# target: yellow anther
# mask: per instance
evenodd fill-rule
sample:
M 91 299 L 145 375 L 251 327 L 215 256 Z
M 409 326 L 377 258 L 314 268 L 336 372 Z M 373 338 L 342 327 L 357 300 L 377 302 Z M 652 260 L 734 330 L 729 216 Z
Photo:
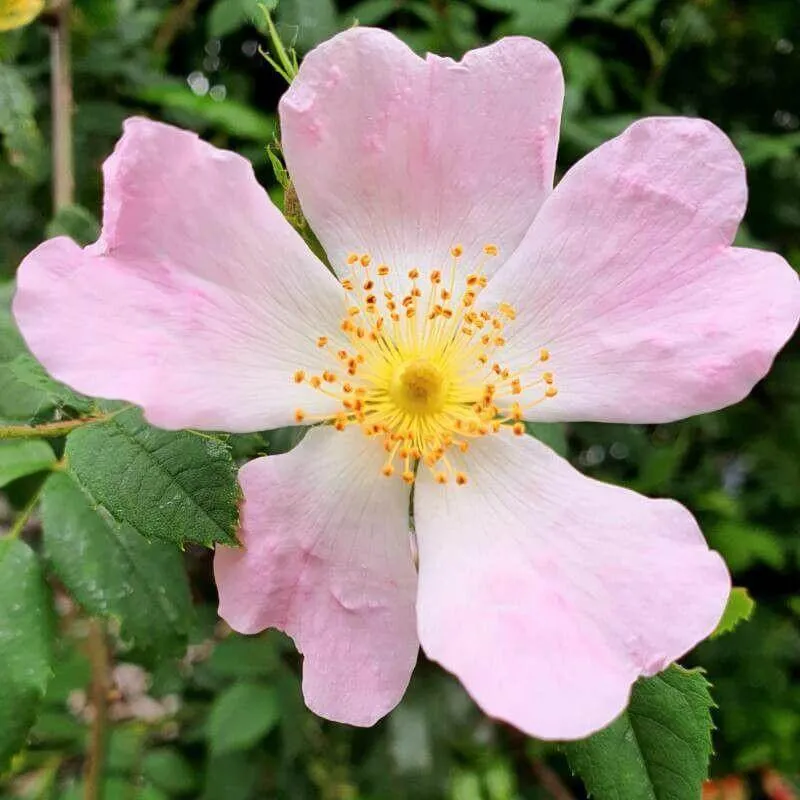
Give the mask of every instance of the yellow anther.
M 466 452 L 473 437 L 492 435 L 509 427 L 516 436 L 524 434 L 523 410 L 555 395 L 553 372 L 539 372 L 536 365 L 549 359 L 549 352 L 542 348 L 535 363 L 513 370 L 503 364 L 494 352 L 506 344 L 505 329 L 516 320 L 516 308 L 505 301 L 488 306 L 481 292 L 488 279 L 483 271 L 487 256 L 498 255 L 497 245 L 487 244 L 474 268 L 461 271 L 455 260 L 441 268 L 412 267 L 399 275 L 383 263 L 377 265 L 378 276 L 393 275 L 399 286 L 380 284 L 369 271 L 357 279 L 353 275 L 340 281 L 347 292 L 340 327 L 347 337 L 348 347 L 336 350 L 327 336 L 316 337 L 316 343 L 331 366 L 310 377 L 303 368 L 290 373 L 296 382 L 309 384 L 337 403 L 338 411 L 310 419 L 324 421 L 341 431 L 354 422 L 366 436 L 375 437 L 386 453 L 381 472 L 387 476 L 397 475 L 409 484 L 415 481 L 417 468 L 427 469 L 437 483 L 467 483 L 466 473 L 455 471 L 446 458 L 451 447 Z M 369 253 L 350 253 L 347 263 L 371 266 Z M 431 290 L 425 295 L 418 280 L 422 277 L 430 280 Z M 450 252 L 454 259 L 461 258 L 465 250 L 456 244 Z M 309 424 L 305 412 L 298 408 L 296 420 Z M 539 395 L 528 398 L 525 393 L 530 389 Z
M 294 418 L 297 423 L 302 423 L 305 418 L 305 412 L 299 408 L 294 411 Z
M 498 311 L 510 320 L 516 320 L 516 311 L 512 305 L 506 302 L 501 302 L 498 306 Z

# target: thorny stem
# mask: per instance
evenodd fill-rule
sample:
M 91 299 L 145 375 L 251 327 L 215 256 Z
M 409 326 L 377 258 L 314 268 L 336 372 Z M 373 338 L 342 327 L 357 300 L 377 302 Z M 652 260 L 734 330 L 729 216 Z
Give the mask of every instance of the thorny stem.
M 84 767 L 84 800 L 101 800 L 103 793 L 103 775 L 106 750 L 106 731 L 108 698 L 111 687 L 110 658 L 106 636 L 102 621 L 90 619 L 87 640 L 87 651 L 91 668 L 91 685 L 90 689 L 93 712 L 89 750 Z
M 53 157 L 53 202 L 55 211 L 72 204 L 74 200 L 74 168 L 72 126 L 73 103 L 70 48 L 70 30 L 69 25 L 71 0 L 56 0 L 48 18 L 50 22 L 51 62 L 52 141 Z
M 105 414 L 30 426 L 25 425 L 0 426 L 0 440 L 38 438 L 56 438 L 64 436 L 73 430 L 87 424 L 106 421 L 119 412 Z

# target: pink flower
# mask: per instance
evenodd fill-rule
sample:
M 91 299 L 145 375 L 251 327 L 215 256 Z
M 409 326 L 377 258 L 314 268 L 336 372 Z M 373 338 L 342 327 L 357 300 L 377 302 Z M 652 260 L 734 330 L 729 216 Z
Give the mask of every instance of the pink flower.
M 513 37 L 453 60 L 416 56 L 388 32 L 353 28 L 310 52 L 280 106 L 283 147 L 302 207 L 340 279 L 326 271 L 266 197 L 245 160 L 169 126 L 134 118 L 105 167 L 104 233 L 85 250 L 63 237 L 43 243 L 21 265 L 14 311 L 27 342 L 53 375 L 83 392 L 137 402 L 155 425 L 245 431 L 321 421 L 291 453 L 254 460 L 241 469 L 243 549 L 219 549 L 215 565 L 223 618 L 245 634 L 276 626 L 291 635 L 305 656 L 303 686 L 308 707 L 331 719 L 368 726 L 394 707 L 405 691 L 419 649 L 454 673 L 486 712 L 540 738 L 579 738 L 609 723 L 624 707 L 634 679 L 660 671 L 714 629 L 729 593 L 729 575 L 684 507 L 585 478 L 537 440 L 522 434 L 522 419 L 657 423 L 718 409 L 746 397 L 797 325 L 800 300 L 798 277 L 778 255 L 730 246 L 747 201 L 744 166 L 727 137 L 706 121 L 681 118 L 645 119 L 584 158 L 552 189 L 563 85 L 558 61 L 544 45 Z M 411 480 L 418 569 L 408 532 Z

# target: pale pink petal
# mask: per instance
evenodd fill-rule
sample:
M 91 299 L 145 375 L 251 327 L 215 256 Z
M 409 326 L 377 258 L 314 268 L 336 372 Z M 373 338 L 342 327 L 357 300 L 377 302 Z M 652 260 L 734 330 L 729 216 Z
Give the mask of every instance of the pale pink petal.
M 450 247 L 459 242 L 465 249 L 463 264 L 474 264 L 484 243 L 495 243 L 504 256 L 514 250 L 552 186 L 564 82 L 558 61 L 544 44 L 522 37 L 512 37 L 466 54 L 460 62 L 429 54 L 424 61 L 391 33 L 370 28 L 354 28 L 332 38 L 309 53 L 280 105 L 282 138 L 285 155 L 305 214 L 337 269 L 349 251 L 369 251 L 374 259 L 404 270 L 410 267 L 434 268 L 447 262 Z
M 237 631 L 251 634 L 273 626 L 289 634 L 304 655 L 303 690 L 308 707 L 323 717 L 356 725 L 371 725 L 395 706 L 406 689 L 418 652 L 415 616 L 416 574 L 411 553 L 408 514 L 408 489 L 399 479 L 389 480 L 379 473 L 386 453 L 356 427 L 340 433 L 329 427 L 313 429 L 295 449 L 286 454 L 258 459 L 241 468 L 240 481 L 244 494 L 241 536 L 243 549 L 217 548 L 214 571 L 220 596 L 220 615 Z
M 291 381 L 294 370 L 322 368 L 323 354 L 316 346 L 317 334 L 336 334 L 344 303 L 336 283 L 268 199 L 246 159 L 203 142 L 195 134 L 143 119 L 131 119 L 113 155 L 105 163 L 104 225 L 100 241 L 83 250 L 66 237 L 48 241 L 32 252 L 20 267 L 13 309 L 18 324 L 31 350 L 54 377 L 87 394 L 122 399 L 142 405 L 150 422 L 167 428 L 192 427 L 231 430 L 254 430 L 290 424 L 297 405 L 312 413 L 333 408 L 321 394 Z
M 549 348 L 558 396 L 531 410 L 531 417 L 542 419 L 661 422 L 717 409 L 741 400 L 767 372 L 775 355 L 795 329 L 800 313 L 800 283 L 795 272 L 777 254 L 729 247 L 746 205 L 744 165 L 729 140 L 715 126 L 701 120 L 657 118 L 636 123 L 615 139 L 597 149 L 571 169 L 545 203 L 520 248 L 488 287 L 490 295 L 516 304 L 518 317 L 508 332 L 508 358 L 520 365 L 542 346 Z
M 628 490 L 587 479 L 536 439 L 493 436 L 476 444 L 467 463 L 468 485 L 441 487 L 425 474 L 418 481 L 415 494 L 415 518 L 420 560 L 418 611 L 419 636 L 424 652 L 456 675 L 488 715 L 509 722 L 530 735 L 546 739 L 579 739 L 610 723 L 626 706 L 631 684 L 640 675 L 654 675 L 710 633 L 722 614 L 731 585 L 722 558 L 708 549 L 690 512 L 672 500 L 651 500 Z

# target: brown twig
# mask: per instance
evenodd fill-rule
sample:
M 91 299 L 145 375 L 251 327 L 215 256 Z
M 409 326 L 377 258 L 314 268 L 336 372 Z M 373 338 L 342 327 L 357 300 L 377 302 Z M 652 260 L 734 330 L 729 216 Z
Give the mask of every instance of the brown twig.
M 200 0 L 183 0 L 179 4 L 173 7 L 167 14 L 155 37 L 153 47 L 155 52 L 161 54 L 166 52 L 180 32 L 191 23 L 194 13 Z
M 576 800 L 572 793 L 562 781 L 558 774 L 541 759 L 532 759 L 531 764 L 532 770 L 542 788 L 551 796 L 552 800 Z
M 44 19 L 50 26 L 52 133 L 53 167 L 53 203 L 55 212 L 74 202 L 74 164 L 72 126 L 73 102 L 70 45 L 70 16 L 71 0 L 57 0 Z
M 106 731 L 108 698 L 111 687 L 110 657 L 103 622 L 91 618 L 87 638 L 87 652 L 91 668 L 91 682 L 90 691 L 93 713 L 89 748 L 84 768 L 84 800 L 101 800 L 103 793 L 103 777 L 106 748 Z
M 115 415 L 110 413 L 93 416 L 34 425 L 22 425 L 0 426 L 0 440 L 13 439 L 44 438 L 56 438 L 64 436 L 77 428 L 87 424 L 106 421 Z

